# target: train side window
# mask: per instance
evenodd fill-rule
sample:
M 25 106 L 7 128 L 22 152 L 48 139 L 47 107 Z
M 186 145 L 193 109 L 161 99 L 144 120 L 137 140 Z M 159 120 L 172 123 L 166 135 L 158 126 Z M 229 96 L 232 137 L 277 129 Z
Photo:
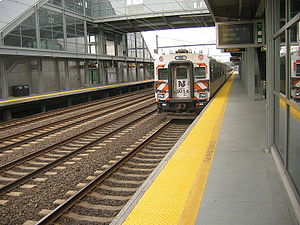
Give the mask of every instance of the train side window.
M 158 79 L 161 80 L 168 80 L 168 69 L 166 68 L 162 68 L 164 69 L 158 69 Z
M 195 70 L 195 78 L 205 78 L 206 76 L 206 67 L 196 67 Z
M 176 78 L 179 79 L 187 79 L 187 75 L 188 71 L 187 68 L 176 68 Z

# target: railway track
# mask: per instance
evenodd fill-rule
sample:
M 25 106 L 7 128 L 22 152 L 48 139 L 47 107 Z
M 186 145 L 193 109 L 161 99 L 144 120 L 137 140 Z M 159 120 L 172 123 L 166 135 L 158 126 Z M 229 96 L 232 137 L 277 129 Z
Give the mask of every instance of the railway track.
M 93 107 L 96 107 L 100 105 L 100 104 L 111 103 L 113 104 L 114 101 L 119 102 L 120 100 L 120 96 L 116 96 L 112 97 L 108 97 L 103 99 L 97 100 L 90 102 L 84 103 L 77 105 L 71 106 L 64 109 L 59 109 L 50 111 L 32 116 L 25 117 L 20 119 L 16 119 L 11 121 L 0 123 L 0 132 L 4 132 L 10 129 L 12 129 L 12 127 L 19 126 L 17 127 L 24 126 L 30 124 L 36 123 L 40 121 L 48 119 L 52 119 L 53 117 L 57 117 L 75 112 L 79 114 L 76 115 L 81 115 L 86 112 L 86 111 L 90 109 L 93 110 Z M 146 95 L 152 94 L 153 93 L 153 89 L 152 88 L 140 91 L 138 91 L 122 95 L 122 101 L 129 99 L 135 98 L 135 96 Z M 80 110 L 82 110 L 84 109 L 83 113 L 80 113 Z
M 103 171 L 98 171 L 99 175 L 81 189 L 77 191 L 74 195 L 65 201 L 46 216 L 40 220 L 37 224 L 49 224 L 53 223 L 64 224 L 109 224 L 139 187 L 146 179 L 149 175 L 157 166 L 166 154 L 167 154 L 187 128 L 190 123 L 174 122 L 168 120 L 159 126 L 153 131 L 147 134 L 143 139 L 131 146 L 123 156 Z
M 39 150 L 1 166 L 0 169 L 0 196 L 12 190 L 16 187 L 26 182 L 35 176 L 48 170 L 79 154 L 84 154 L 85 151 L 94 146 L 118 132 L 148 116 L 154 113 L 156 109 L 153 102 L 150 106 L 149 103 L 145 105 L 143 104 L 133 111 L 127 109 L 125 114 L 107 121 L 103 124 L 68 139 L 60 142 L 49 147 L 43 148 Z
M 143 104 L 146 105 L 150 104 L 154 104 L 154 100 L 149 95 L 125 102 L 127 103 L 119 104 L 115 106 L 104 108 L 95 112 L 89 113 L 83 116 L 79 117 L 73 116 L 73 117 L 59 122 L 55 122 L 51 124 L 45 125 L 41 128 L 37 129 L 35 128 L 29 131 L 19 133 L 18 135 L 13 135 L 0 140 L 0 150 L 1 156 L 9 155 L 10 156 L 21 154 L 23 149 L 27 150 L 30 146 L 37 147 L 38 145 L 49 146 L 48 139 L 50 137 L 57 137 L 58 143 L 60 138 L 65 134 L 64 136 L 68 136 L 72 133 L 80 133 L 85 130 L 78 131 L 78 127 L 83 123 L 89 124 L 91 125 L 85 128 L 87 130 L 96 126 L 96 124 L 103 123 L 102 121 L 109 115 L 120 113 L 121 111 L 128 110 L 133 107 L 133 105 Z M 3 164 L 3 160 L 0 160 L 0 165 Z

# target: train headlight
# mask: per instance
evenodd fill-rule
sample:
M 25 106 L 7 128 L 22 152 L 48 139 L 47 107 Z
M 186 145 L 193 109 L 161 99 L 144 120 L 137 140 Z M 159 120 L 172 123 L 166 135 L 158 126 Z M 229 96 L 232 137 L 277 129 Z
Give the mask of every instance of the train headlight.
M 165 96 L 165 94 L 164 93 L 160 93 L 159 95 L 158 93 L 158 98 L 164 98 Z
M 296 91 L 295 96 L 300 97 L 300 91 Z

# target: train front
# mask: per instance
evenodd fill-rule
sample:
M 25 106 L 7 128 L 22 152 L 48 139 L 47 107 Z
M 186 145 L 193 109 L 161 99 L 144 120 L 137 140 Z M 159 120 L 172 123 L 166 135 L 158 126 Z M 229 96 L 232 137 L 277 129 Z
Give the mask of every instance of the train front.
M 192 53 L 185 50 L 180 50 L 175 53 L 160 56 L 155 62 L 155 94 L 158 105 L 158 110 L 161 112 L 188 113 L 197 113 L 201 111 L 206 104 L 210 97 L 209 90 L 209 58 L 200 53 Z

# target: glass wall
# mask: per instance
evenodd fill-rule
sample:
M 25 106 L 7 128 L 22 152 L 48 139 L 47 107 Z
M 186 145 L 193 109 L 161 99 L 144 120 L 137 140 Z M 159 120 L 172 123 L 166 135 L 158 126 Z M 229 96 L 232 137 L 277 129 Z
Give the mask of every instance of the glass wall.
M 37 46 L 36 28 L 35 15 L 36 14 L 32 14 L 31 16 L 24 21 L 7 35 L 5 36 L 4 40 L 4 44 L 10 46 L 23 47 L 32 48 L 36 48 Z
M 289 120 L 289 147 L 288 145 L 289 152 L 287 162 L 288 160 L 288 168 L 287 168 L 292 179 L 299 194 L 300 192 L 300 162 L 300 146 L 299 141 L 300 121 L 300 107 L 295 105 L 292 105 L 290 109 Z
M 82 19 L 54 11 L 47 9 L 41 8 L 37 11 L 37 15 L 33 14 L 4 37 L 4 44 L 8 46 L 24 47 L 29 48 L 39 48 L 52 50 L 65 51 L 75 53 L 117 56 L 124 56 L 151 59 L 151 55 L 141 33 L 135 33 L 121 34 L 103 30 L 96 24 L 88 22 L 82 16 Z M 88 5 L 89 1 L 82 1 L 72 0 L 64 2 L 71 8 L 74 9 L 83 2 Z M 50 3 L 59 7 L 64 1 L 60 1 L 52 0 Z M 38 18 L 38 24 L 35 23 Z
M 82 20 L 76 19 L 72 17 L 68 16 L 66 16 L 66 34 L 67 32 L 66 39 L 67 51 L 72 52 L 85 53 L 85 46 L 84 27 L 84 21 Z
M 144 45 L 142 35 L 141 33 L 136 33 L 136 44 L 137 58 L 143 58 L 144 52 Z
M 289 53 L 290 69 L 290 77 L 291 75 L 290 82 L 290 95 L 293 100 L 297 102 L 300 102 L 300 49 L 299 45 L 300 35 L 299 28 L 300 30 L 300 23 L 298 22 L 289 29 L 290 45 Z
M 145 14 L 162 13 L 176 11 L 203 10 L 207 10 L 208 11 L 206 6 L 204 0 L 188 0 L 190 1 L 182 0 L 92 0 L 92 16 L 96 18 L 102 17 L 119 16 L 125 16 Z
M 127 39 L 128 55 L 130 57 L 134 57 L 136 56 L 135 39 L 135 35 L 134 33 L 131 33 L 127 34 Z
M 50 0 L 49 3 L 54 5 L 62 7 L 62 0 Z
M 56 50 L 65 50 L 64 35 L 63 18 L 62 14 L 45 9 L 41 9 L 40 11 L 39 9 L 39 14 L 40 36 L 40 48 Z
M 300 0 L 274 0 L 274 6 L 280 6 L 273 8 L 274 22 L 273 40 L 275 45 L 274 63 L 272 65 L 275 72 L 274 77 L 275 82 L 274 91 L 274 144 L 281 158 L 283 165 L 292 181 L 298 196 L 299 196 L 300 184 L 300 144 L 299 140 L 300 126 L 300 46 L 300 24 L 299 19 Z

